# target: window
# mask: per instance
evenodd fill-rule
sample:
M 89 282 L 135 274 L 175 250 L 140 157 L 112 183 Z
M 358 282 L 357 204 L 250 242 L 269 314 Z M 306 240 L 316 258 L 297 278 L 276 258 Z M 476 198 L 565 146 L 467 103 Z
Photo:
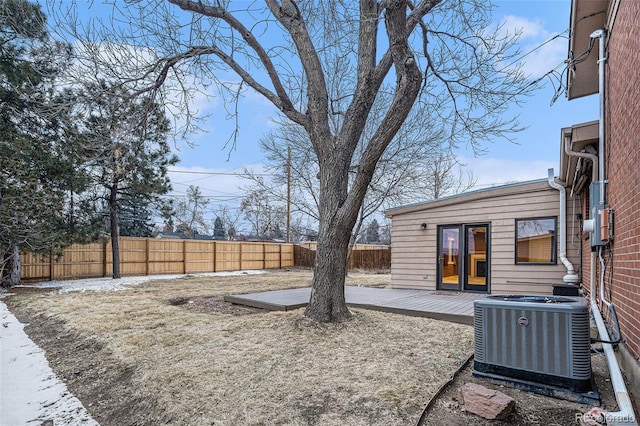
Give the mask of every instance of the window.
M 516 245 L 515 254 L 516 264 L 556 264 L 556 218 L 531 218 L 529 219 L 516 219 Z

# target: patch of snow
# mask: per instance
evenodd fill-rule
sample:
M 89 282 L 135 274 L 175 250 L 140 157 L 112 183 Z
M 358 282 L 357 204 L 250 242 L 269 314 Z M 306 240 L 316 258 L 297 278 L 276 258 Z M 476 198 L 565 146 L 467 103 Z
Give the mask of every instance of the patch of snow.
M 23 330 L 24 324 L 20 323 L 3 302 L 0 302 L 0 344 L 1 348 L 0 379 L 0 424 L 8 426 L 40 425 L 46 420 L 53 420 L 54 425 L 97 425 L 80 401 L 71 394 L 64 383 L 55 376 L 48 363 L 43 350 L 33 343 Z
M 136 276 L 123 277 L 116 279 L 109 277 L 81 279 L 75 280 L 53 281 L 43 282 L 22 287 L 49 288 L 56 290 L 60 293 L 94 291 L 113 291 L 122 290 L 132 286 L 158 280 L 177 279 L 190 277 L 225 276 L 233 276 L 265 273 L 265 270 L 245 270 L 241 271 L 221 272 L 210 273 L 194 274 L 166 275 Z
M 1 300 L 0 303 L 0 426 L 39 426 L 46 420 L 52 420 L 55 426 L 100 426 L 87 411 L 80 401 L 71 394 L 64 383 L 53 373 L 43 351 L 23 331 L 25 324 L 20 323 Z M 128 277 L 118 279 L 108 278 L 97 278 L 77 280 L 43 282 L 24 287 L 50 288 L 61 293 L 80 291 L 115 291 L 155 280 L 176 279 L 187 277 L 214 276 L 226 276 L 250 274 L 260 274 L 266 272 L 259 270 L 177 275 L 163 275 Z

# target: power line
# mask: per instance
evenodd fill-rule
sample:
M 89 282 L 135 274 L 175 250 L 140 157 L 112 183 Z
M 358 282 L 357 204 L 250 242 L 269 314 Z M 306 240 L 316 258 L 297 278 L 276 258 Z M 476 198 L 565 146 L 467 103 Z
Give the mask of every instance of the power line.
M 203 195 L 199 198 L 222 202 L 223 201 L 231 201 L 243 199 L 244 195 Z M 166 194 L 161 197 L 180 199 L 184 199 L 188 197 L 186 194 Z
M 527 56 L 531 54 L 537 50 L 543 47 L 547 44 L 560 37 L 565 33 L 569 32 L 569 29 L 565 29 L 564 31 L 555 35 L 549 39 L 545 41 L 539 45 L 530 50 L 521 56 L 505 66 L 497 72 L 499 73 L 503 71 L 509 67 L 520 61 Z
M 214 172 L 192 171 L 168 169 L 168 173 L 189 174 L 209 175 L 213 176 L 217 175 L 242 177 L 242 174 L 238 173 L 228 172 Z M 255 173 L 252 175 L 259 176 L 274 176 L 274 173 Z

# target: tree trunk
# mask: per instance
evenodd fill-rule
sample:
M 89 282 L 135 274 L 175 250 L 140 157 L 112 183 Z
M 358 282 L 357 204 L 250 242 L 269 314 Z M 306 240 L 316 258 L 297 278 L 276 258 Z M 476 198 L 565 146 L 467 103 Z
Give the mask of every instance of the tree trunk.
M 350 232 L 341 232 L 340 227 L 334 227 L 319 233 L 310 300 L 305 312 L 305 316 L 318 322 L 339 322 L 348 318 L 352 315 L 346 304 L 344 288 L 347 269 L 347 258 L 350 236 Z
M 20 284 L 21 270 L 21 261 L 20 257 L 19 248 L 17 245 L 13 245 L 11 260 L 10 285 L 12 286 Z
M 112 248 L 112 276 L 114 279 L 121 278 L 120 269 L 119 244 L 118 235 L 119 237 L 117 204 L 117 185 L 112 185 L 110 192 L 109 208 L 110 226 L 110 232 Z
M 348 175 L 348 160 L 337 155 L 332 158 L 333 167 L 320 167 L 320 215 L 318 241 L 310 301 L 305 311 L 305 316 L 317 322 L 339 322 L 348 318 L 352 315 L 346 304 L 344 288 L 348 265 L 347 258 L 351 233 L 359 210 L 351 211 L 342 210 L 347 195 Z

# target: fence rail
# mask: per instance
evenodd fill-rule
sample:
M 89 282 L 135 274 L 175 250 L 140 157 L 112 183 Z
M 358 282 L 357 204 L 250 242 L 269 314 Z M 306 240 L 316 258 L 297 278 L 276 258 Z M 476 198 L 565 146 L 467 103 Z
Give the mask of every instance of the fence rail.
M 384 249 L 378 248 L 372 249 L 362 249 L 352 250 L 349 260 L 349 269 L 382 270 L 389 270 L 391 267 L 391 250 L 388 248 Z M 295 266 L 311 268 L 314 266 L 316 251 L 299 245 L 295 245 L 294 250 Z
M 264 242 L 180 240 L 126 237 L 121 237 L 119 240 L 121 276 L 200 273 L 256 269 L 271 269 L 288 268 L 294 266 L 293 244 Z M 112 275 L 112 261 L 111 244 L 109 243 L 77 244 L 66 248 L 60 257 L 53 253 L 46 255 L 30 253 L 21 253 L 21 281 L 26 282 L 103 277 Z
M 183 240 L 122 237 L 119 239 L 120 255 L 120 268 L 122 276 L 130 276 L 182 274 L 216 272 L 255 269 L 277 269 L 295 267 L 313 268 L 315 260 L 315 251 L 301 246 L 287 243 L 226 241 Z M 107 243 L 77 244 L 66 248 L 60 257 L 53 253 L 46 255 L 27 253 L 21 253 L 21 282 L 30 282 L 103 277 L 112 275 L 112 262 L 111 243 Z M 379 249 L 353 250 L 349 262 L 349 269 L 386 270 L 390 269 L 391 257 L 390 249 Z

